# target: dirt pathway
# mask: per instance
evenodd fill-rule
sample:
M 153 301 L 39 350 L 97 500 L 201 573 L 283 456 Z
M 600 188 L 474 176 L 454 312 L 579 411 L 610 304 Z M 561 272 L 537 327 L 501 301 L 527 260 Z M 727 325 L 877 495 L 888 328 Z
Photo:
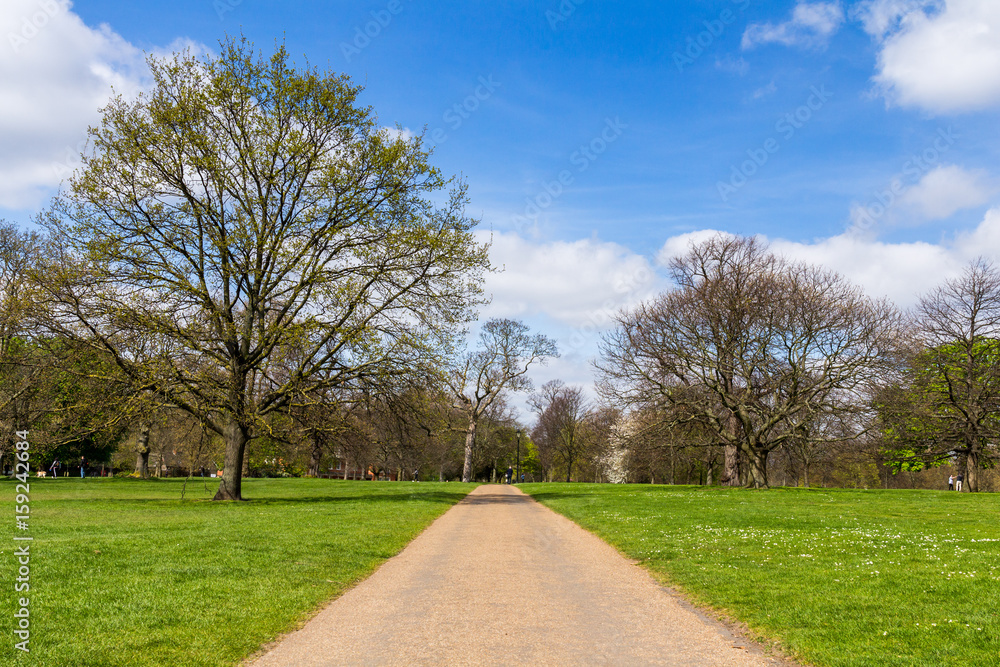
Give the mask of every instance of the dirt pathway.
M 762 655 L 755 647 L 685 607 L 655 582 L 649 574 L 596 537 L 510 486 L 480 486 L 368 579 L 330 604 L 302 629 L 290 635 L 253 663 L 253 667 L 341 665 L 678 665 L 692 666 L 788 664 Z

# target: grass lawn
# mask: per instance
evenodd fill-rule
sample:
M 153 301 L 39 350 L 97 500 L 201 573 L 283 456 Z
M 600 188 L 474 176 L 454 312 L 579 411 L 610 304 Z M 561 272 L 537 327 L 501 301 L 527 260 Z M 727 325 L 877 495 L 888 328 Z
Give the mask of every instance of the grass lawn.
M 0 572 L 7 591 L 0 599 L 4 620 L 0 659 L 2 665 L 156 665 L 184 666 L 233 665 L 281 633 L 292 628 L 320 605 L 368 574 L 400 550 L 428 524 L 467 494 L 475 485 L 427 483 L 379 483 L 297 479 L 244 481 L 243 493 L 250 503 L 209 503 L 218 483 L 192 479 L 183 501 L 179 500 L 183 480 L 42 479 L 31 481 L 30 655 L 14 650 L 13 617 L 15 575 L 14 531 L 14 482 L 0 482 L 8 514 L 0 523 Z
M 813 664 L 833 666 L 1000 665 L 1000 496 L 922 491 L 776 489 L 764 492 L 698 487 L 536 484 L 521 487 L 540 501 L 603 538 L 700 603 L 718 609 L 747 624 L 763 638 L 779 641 L 791 654 Z

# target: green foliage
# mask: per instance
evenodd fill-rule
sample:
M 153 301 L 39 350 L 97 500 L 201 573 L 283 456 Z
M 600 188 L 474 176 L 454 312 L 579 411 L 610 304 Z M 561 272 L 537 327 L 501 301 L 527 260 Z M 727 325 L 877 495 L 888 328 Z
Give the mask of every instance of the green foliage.
M 295 66 L 283 45 L 266 57 L 244 38 L 224 41 L 220 54 L 199 58 L 188 52 L 148 60 L 153 86 L 132 100 L 116 96 L 102 111 L 102 122 L 90 131 L 90 154 L 43 220 L 64 253 L 57 260 L 37 268 L 55 310 L 48 323 L 57 334 L 105 349 L 137 388 L 158 394 L 228 441 L 220 499 L 238 499 L 245 446 L 272 415 L 288 411 L 294 402 L 331 390 L 413 376 L 419 369 L 436 364 L 459 338 L 481 300 L 481 274 L 490 268 L 487 247 L 474 237 L 475 220 L 465 215 L 466 187 L 434 168 L 422 137 L 407 138 L 384 128 L 371 108 L 359 105 L 360 87 L 343 74 Z
M 958 342 L 926 349 L 915 356 L 907 373 L 907 384 L 886 390 L 877 404 L 886 447 L 884 451 L 894 471 L 917 471 L 950 463 L 955 453 L 987 452 L 1000 432 L 1000 340 L 980 339 L 972 342 Z M 982 467 L 989 467 L 990 461 L 986 458 L 980 461 Z
M 540 474 L 542 471 L 541 461 L 537 447 L 530 437 L 522 435 L 521 444 L 521 470 L 525 475 Z

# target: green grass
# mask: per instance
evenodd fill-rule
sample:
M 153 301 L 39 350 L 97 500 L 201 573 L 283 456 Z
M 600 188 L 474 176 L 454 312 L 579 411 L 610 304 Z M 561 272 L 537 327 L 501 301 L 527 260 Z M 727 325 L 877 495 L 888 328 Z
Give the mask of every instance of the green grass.
M 322 480 L 246 480 L 243 492 L 250 503 L 209 503 L 217 485 L 193 479 L 182 502 L 179 498 L 183 480 L 60 479 L 31 481 L 31 653 L 26 655 L 14 649 L 13 618 L 15 573 L 14 531 L 14 482 L 0 482 L 7 517 L 0 521 L 0 573 L 7 592 L 0 596 L 4 627 L 0 665 L 134 665 L 209 666 L 234 664 L 280 634 L 293 628 L 325 601 L 336 596 L 399 551 L 426 526 L 472 489 L 473 485 L 425 483 L 375 483 Z
M 715 608 L 746 624 L 762 638 L 779 641 L 789 653 L 810 663 L 829 666 L 1000 665 L 1000 496 L 922 491 L 878 491 L 779 489 L 763 492 L 734 489 L 691 487 L 534 484 L 521 487 L 543 503 L 589 529 L 688 594 L 697 603 Z

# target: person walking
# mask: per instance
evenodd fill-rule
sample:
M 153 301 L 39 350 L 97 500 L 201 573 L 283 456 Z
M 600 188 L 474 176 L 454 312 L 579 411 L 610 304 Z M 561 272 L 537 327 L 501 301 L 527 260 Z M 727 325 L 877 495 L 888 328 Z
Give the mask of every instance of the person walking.
M 511 484 L 513 474 L 513 470 L 511 466 L 509 466 L 505 474 L 507 485 Z
M 956 491 L 960 492 L 962 491 L 963 479 L 963 474 L 959 473 L 956 479 L 955 488 L 956 486 Z
M 950 475 L 948 479 L 948 490 L 950 491 L 954 490 L 954 475 Z
M 84 456 L 81 456 L 79 465 L 80 467 L 80 475 L 81 479 L 85 478 L 86 462 Z

